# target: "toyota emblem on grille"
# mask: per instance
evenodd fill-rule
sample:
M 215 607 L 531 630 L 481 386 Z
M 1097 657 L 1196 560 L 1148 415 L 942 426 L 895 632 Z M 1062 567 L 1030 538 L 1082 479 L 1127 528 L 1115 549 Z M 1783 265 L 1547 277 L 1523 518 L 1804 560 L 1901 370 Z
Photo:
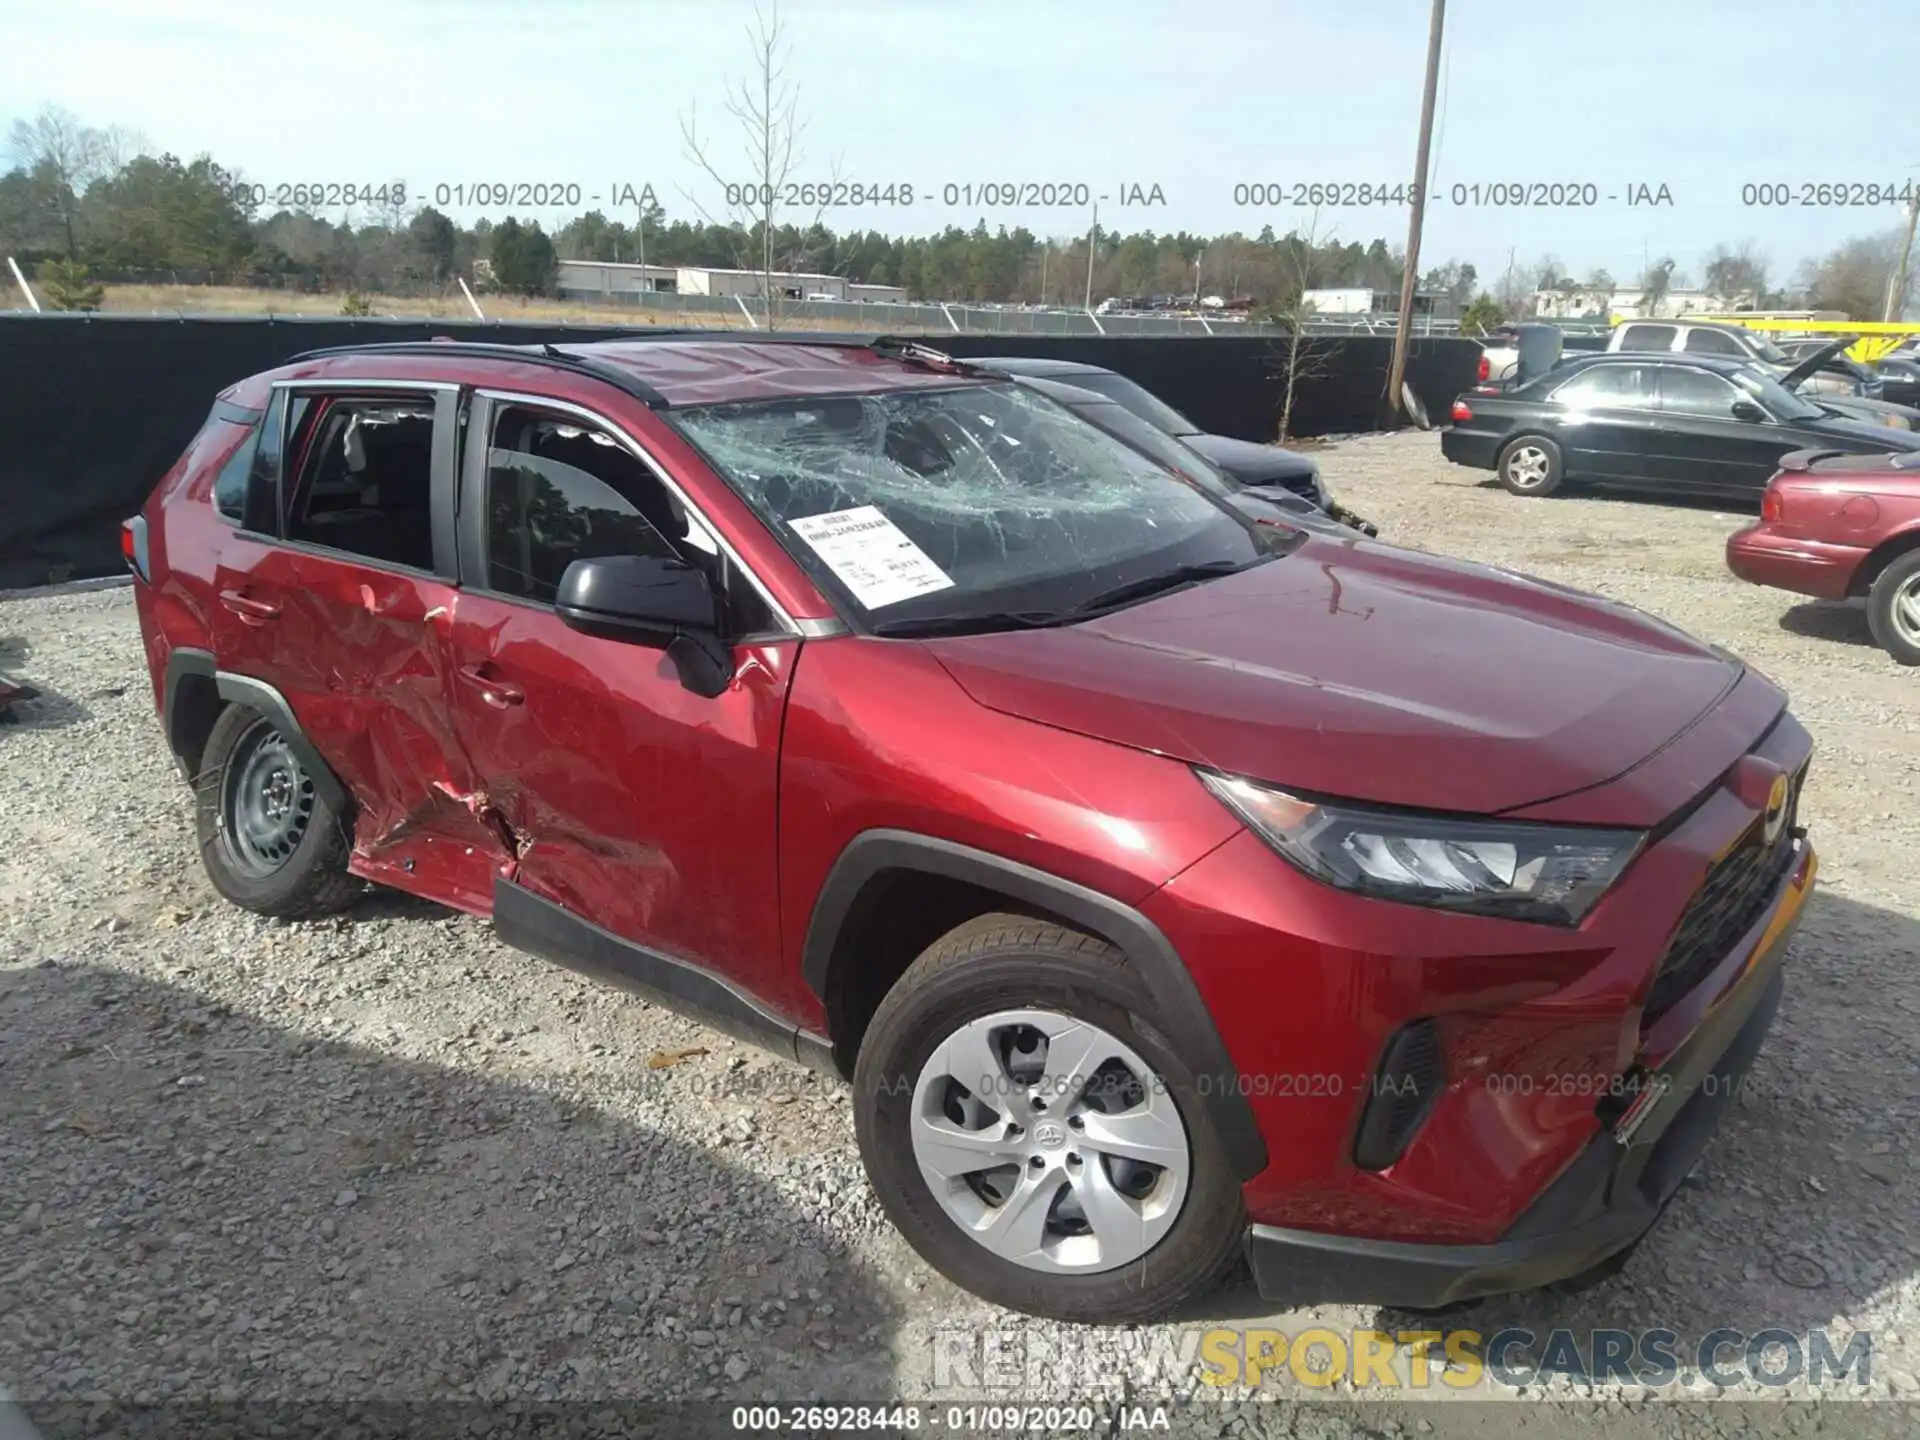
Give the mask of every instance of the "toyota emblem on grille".
M 1784 773 L 1775 777 L 1769 792 L 1763 823 L 1763 835 L 1766 842 L 1770 843 L 1778 839 L 1787 822 L 1791 789 L 1788 778 Z

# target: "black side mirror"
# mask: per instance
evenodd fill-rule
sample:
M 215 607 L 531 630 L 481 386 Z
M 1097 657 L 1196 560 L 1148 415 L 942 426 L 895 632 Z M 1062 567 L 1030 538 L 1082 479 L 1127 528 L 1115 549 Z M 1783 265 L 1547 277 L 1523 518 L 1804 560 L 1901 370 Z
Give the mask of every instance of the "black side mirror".
M 680 559 L 652 556 L 612 556 L 572 561 L 562 576 L 555 601 L 556 612 L 568 627 L 599 637 L 660 646 L 674 663 L 684 686 L 709 698 L 724 692 L 733 675 L 732 653 L 721 638 L 718 601 L 706 572 Z
M 1758 404 L 1748 400 L 1737 400 L 1732 403 L 1731 412 L 1733 418 L 1744 421 L 1760 422 L 1768 419 L 1767 413 Z

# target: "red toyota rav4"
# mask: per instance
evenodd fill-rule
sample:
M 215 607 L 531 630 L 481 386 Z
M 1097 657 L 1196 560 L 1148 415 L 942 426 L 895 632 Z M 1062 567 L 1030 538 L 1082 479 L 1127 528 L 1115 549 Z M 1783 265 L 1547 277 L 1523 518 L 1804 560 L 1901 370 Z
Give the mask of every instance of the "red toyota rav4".
M 1815 858 L 1794 813 L 1811 743 L 1778 689 L 1735 659 L 1631 608 L 1500 571 L 1247 517 L 1041 396 L 911 345 L 666 336 L 564 348 L 426 342 L 315 353 L 231 387 L 125 534 L 160 720 L 196 798 L 204 862 L 223 895 L 262 914 L 308 916 L 348 902 L 358 876 L 491 917 L 504 941 L 645 993 L 853 1080 L 861 1154 L 885 1210 L 932 1266 L 1003 1305 L 1084 1321 L 1146 1318 L 1211 1285 L 1243 1245 L 1269 1297 L 1426 1305 L 1590 1275 L 1645 1233 L 1696 1158 L 1776 1012 L 1786 936 L 1814 882 Z

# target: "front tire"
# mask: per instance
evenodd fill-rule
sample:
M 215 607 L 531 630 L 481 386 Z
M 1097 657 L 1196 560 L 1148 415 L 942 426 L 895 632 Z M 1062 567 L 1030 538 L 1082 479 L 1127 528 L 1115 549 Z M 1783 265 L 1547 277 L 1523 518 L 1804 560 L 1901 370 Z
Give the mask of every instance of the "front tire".
M 1564 471 L 1562 452 L 1555 442 L 1543 436 L 1527 435 L 1515 439 L 1502 450 L 1496 467 L 1501 482 L 1511 493 L 1525 497 L 1537 497 L 1551 494 L 1560 487 Z
M 343 910 L 365 887 L 347 871 L 351 841 L 346 819 L 327 804 L 273 720 L 245 706 L 232 705 L 221 713 L 210 732 L 195 785 L 197 838 L 205 867 L 214 887 L 228 900 L 255 913 L 282 918 L 312 918 Z
M 1873 639 L 1903 665 L 1920 665 L 1920 550 L 1914 550 L 1893 560 L 1877 577 L 1869 593 L 1867 613 Z
M 958 1285 L 1009 1309 L 1079 1323 L 1128 1323 L 1157 1317 L 1214 1288 L 1240 1248 L 1245 1223 L 1238 1182 L 1204 1113 L 1199 1083 L 1151 1020 L 1152 998 L 1120 952 L 1096 938 L 1030 918 L 996 913 L 967 923 L 928 947 L 885 997 L 866 1032 L 855 1070 L 856 1130 L 870 1181 L 888 1215 L 923 1259 Z

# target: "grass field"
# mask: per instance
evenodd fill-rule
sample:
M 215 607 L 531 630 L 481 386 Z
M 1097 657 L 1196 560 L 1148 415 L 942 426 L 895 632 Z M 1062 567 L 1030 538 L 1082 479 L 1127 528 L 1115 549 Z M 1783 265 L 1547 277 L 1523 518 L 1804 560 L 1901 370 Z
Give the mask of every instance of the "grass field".
M 108 285 L 102 312 L 121 314 L 271 316 L 339 316 L 344 296 L 338 293 L 311 294 L 278 289 L 185 285 Z M 486 318 L 507 323 L 533 321 L 736 329 L 748 329 L 746 317 L 736 310 L 730 314 L 679 310 L 657 311 L 621 306 L 599 306 L 577 301 L 487 295 L 479 298 Z M 463 298 L 385 296 L 371 293 L 366 298 L 375 317 L 472 320 L 472 312 Z M 810 320 L 807 329 L 871 330 L 873 325 Z

